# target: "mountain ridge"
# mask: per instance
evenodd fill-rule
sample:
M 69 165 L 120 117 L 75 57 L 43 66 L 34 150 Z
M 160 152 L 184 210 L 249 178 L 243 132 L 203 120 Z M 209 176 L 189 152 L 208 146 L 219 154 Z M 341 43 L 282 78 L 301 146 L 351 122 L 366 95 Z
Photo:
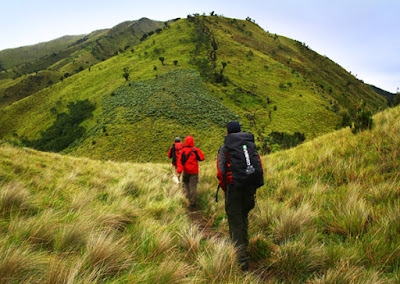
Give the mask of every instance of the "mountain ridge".
M 92 155 L 102 159 L 130 159 L 133 151 L 138 152 L 147 141 L 159 140 L 159 144 L 150 143 L 139 160 L 144 161 L 148 159 L 162 161 L 169 146 L 171 137 L 193 135 L 200 146 L 204 146 L 206 154 L 216 151 L 213 139 L 224 136 L 225 128 L 208 122 L 208 129 L 202 126 L 201 120 L 188 124 L 177 119 L 166 120 L 148 115 L 139 123 L 133 125 L 129 122 L 135 113 L 129 111 L 129 105 L 122 105 L 117 124 L 103 125 L 108 119 L 102 104 L 104 98 L 124 99 L 115 91 L 122 86 L 145 82 L 149 87 L 142 92 L 158 89 L 168 104 L 175 104 L 173 91 L 177 97 L 190 92 L 190 85 L 172 76 L 177 68 L 181 70 L 183 77 L 197 71 L 204 85 L 205 95 L 218 100 L 237 115 L 245 130 L 254 132 L 258 140 L 262 141 L 268 133 L 274 131 L 294 133 L 301 132 L 309 139 L 334 130 L 341 117 L 341 112 L 352 112 L 363 98 L 368 108 L 375 112 L 387 106 L 386 101 L 364 84 L 335 63 L 319 55 L 300 42 L 266 32 L 253 22 L 213 16 L 195 16 L 164 24 L 162 29 L 144 36 L 140 43 L 117 54 L 109 59 L 81 71 L 28 97 L 0 110 L 0 137 L 6 138 L 14 134 L 20 138 L 35 139 L 53 122 L 58 114 L 64 111 L 69 102 L 88 99 L 97 106 L 92 117 L 82 124 L 87 130 L 85 135 L 65 151 L 71 154 Z M 159 84 L 164 75 L 168 78 L 164 87 Z M 143 96 L 131 88 L 130 96 Z M 135 127 L 141 135 L 141 141 L 135 138 Z M 178 83 L 182 88 L 177 94 L 173 89 Z M 31 116 L 31 121 L 23 122 L 23 116 Z M 121 139 L 113 140 L 113 134 L 121 135 Z M 150 128 L 155 124 L 159 128 Z

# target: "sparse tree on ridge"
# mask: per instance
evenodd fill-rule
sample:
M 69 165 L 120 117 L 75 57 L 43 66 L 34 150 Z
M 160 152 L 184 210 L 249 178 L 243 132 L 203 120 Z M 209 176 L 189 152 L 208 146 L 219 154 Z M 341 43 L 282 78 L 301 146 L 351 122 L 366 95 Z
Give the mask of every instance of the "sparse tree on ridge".
M 126 80 L 127 82 L 129 80 L 129 76 L 130 76 L 128 72 L 129 70 L 128 66 L 127 68 L 126 66 L 123 70 L 124 72 L 123 76 Z

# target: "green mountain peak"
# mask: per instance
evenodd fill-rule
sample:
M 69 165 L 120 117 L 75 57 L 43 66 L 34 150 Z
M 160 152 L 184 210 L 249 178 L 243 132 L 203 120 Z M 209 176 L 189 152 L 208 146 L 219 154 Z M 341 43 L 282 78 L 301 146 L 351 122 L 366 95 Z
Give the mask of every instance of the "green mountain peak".
M 302 133 L 309 139 L 334 130 L 340 121 L 342 112 L 352 112 L 361 100 L 365 101 L 369 109 L 374 112 L 387 106 L 385 99 L 375 93 L 372 89 L 327 58 L 319 55 L 298 41 L 266 32 L 253 22 L 214 16 L 191 16 L 187 18 L 164 23 L 143 19 L 132 22 L 125 22 L 110 30 L 98 32 L 75 46 L 77 59 L 72 60 L 67 57 L 49 67 L 47 72 L 59 72 L 64 79 L 47 85 L 27 97 L 0 108 L 0 137 L 6 138 L 12 135 L 28 140 L 39 139 L 42 132 L 52 126 L 58 115 L 67 111 L 67 105 L 72 102 L 87 99 L 96 106 L 92 116 L 80 124 L 87 131 L 67 148 L 64 152 L 103 159 L 149 161 L 165 161 L 167 151 L 175 136 L 193 135 L 195 142 L 205 150 L 206 155 L 215 152 L 226 131 L 225 126 L 230 119 L 240 120 L 245 131 L 253 131 L 260 142 L 270 132 Z M 4 79 L 0 81 L 0 103 L 2 89 L 4 103 L 6 91 L 33 80 L 44 71 L 38 71 L 38 75 L 25 75 L 17 79 Z M 112 56 L 91 66 L 83 65 L 83 58 L 99 58 L 99 54 Z M 154 30 L 139 35 L 135 29 L 141 21 Z M 112 54 L 108 52 L 112 47 L 121 46 L 134 38 L 138 40 L 136 44 L 121 48 Z M 81 64 L 77 71 L 72 70 Z

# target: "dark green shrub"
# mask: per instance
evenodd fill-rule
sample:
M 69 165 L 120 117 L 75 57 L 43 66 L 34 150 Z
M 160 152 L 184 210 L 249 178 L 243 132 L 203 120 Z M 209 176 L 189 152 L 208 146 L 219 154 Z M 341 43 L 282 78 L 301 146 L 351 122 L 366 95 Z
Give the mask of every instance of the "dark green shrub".
M 370 111 L 366 110 L 366 104 L 365 102 L 361 102 L 360 106 L 357 106 L 357 110 L 356 114 L 354 118 L 354 123 L 352 128 L 352 132 L 355 134 L 356 133 L 367 129 L 371 129 L 373 125 L 373 121 L 372 114 Z
M 282 149 L 288 149 L 296 146 L 302 143 L 306 140 L 304 133 L 295 132 L 293 135 L 285 132 L 273 132 L 265 137 L 258 137 L 257 147 L 261 155 L 263 155 L 278 151 Z
M 341 121 L 336 127 L 336 129 L 344 128 L 346 127 L 350 127 L 352 126 L 352 122 L 351 117 L 348 112 L 342 112 L 341 115 Z
M 146 38 L 147 40 L 148 35 L 147 34 L 143 34 L 143 35 L 140 40 L 141 42 L 145 40 Z
M 194 58 L 189 61 L 189 63 L 195 66 L 200 73 L 200 74 L 204 79 L 208 79 L 210 78 L 210 74 L 212 74 L 213 69 L 209 62 L 206 58 Z
M 85 100 L 83 101 L 78 101 L 75 103 L 72 102 L 67 105 L 69 113 L 64 112 L 56 115 L 57 117 L 52 126 L 41 133 L 41 138 L 31 141 L 23 139 L 23 143 L 26 145 L 42 151 L 47 151 L 58 152 L 65 149 L 73 142 L 77 139 L 82 137 L 86 130 L 79 124 L 86 119 L 92 116 L 92 112 L 96 107 L 88 101 L 90 100 Z
M 127 82 L 129 79 L 130 74 L 128 73 L 129 69 L 126 67 L 122 70 L 124 70 L 123 76 L 126 80 Z
M 129 78 L 129 73 L 125 72 L 123 75 L 123 76 L 128 82 Z
M 286 149 L 292 148 L 305 141 L 306 137 L 305 137 L 304 133 L 295 132 L 292 136 L 291 134 L 284 132 L 273 132 L 269 134 L 269 136 L 271 144 L 276 144 L 280 145 L 281 148 Z
M 222 73 L 216 72 L 214 74 L 214 81 L 217 83 L 222 83 L 225 87 L 229 81 L 229 77 L 225 76 Z

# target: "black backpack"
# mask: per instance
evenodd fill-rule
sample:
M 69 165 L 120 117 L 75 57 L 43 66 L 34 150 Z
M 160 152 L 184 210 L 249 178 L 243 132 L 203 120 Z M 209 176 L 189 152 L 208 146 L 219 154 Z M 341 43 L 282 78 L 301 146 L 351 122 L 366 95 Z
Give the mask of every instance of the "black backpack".
M 264 185 L 263 172 L 262 164 L 254 142 L 254 135 L 250 133 L 238 132 L 240 133 L 231 133 L 225 137 L 225 146 L 229 159 L 231 165 L 230 170 L 232 173 L 232 180 L 234 184 L 257 188 Z
M 173 144 L 171 149 L 169 158 L 172 158 L 172 162 L 175 166 L 177 164 L 177 160 L 176 153 L 175 144 Z

